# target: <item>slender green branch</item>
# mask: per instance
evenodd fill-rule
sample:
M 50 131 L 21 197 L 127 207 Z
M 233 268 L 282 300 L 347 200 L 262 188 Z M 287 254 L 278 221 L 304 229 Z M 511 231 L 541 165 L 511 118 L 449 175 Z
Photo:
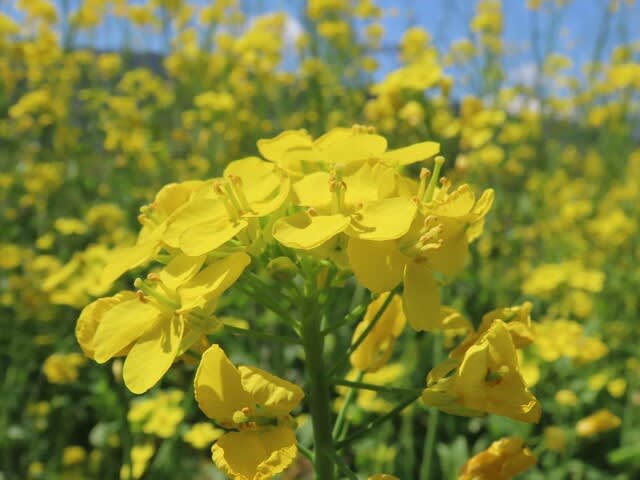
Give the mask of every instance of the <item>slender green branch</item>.
M 331 451 L 330 454 L 331 457 L 335 463 L 342 472 L 344 474 L 351 480 L 358 480 L 357 476 L 349 467 L 344 459 L 333 451 Z
M 422 393 L 422 389 L 412 389 L 392 387 L 388 387 L 366 383 L 358 381 L 338 380 L 334 380 L 334 384 L 350 387 L 354 389 L 358 389 L 369 390 L 384 393 L 396 394 L 411 395 L 419 395 Z
M 257 331 L 237 327 L 225 324 L 223 329 L 226 330 L 230 333 L 235 335 L 239 335 L 251 337 L 258 339 L 271 341 L 281 343 L 295 345 L 300 345 L 301 343 L 300 339 L 293 337 L 281 335 L 275 335 Z
M 297 447 L 300 453 L 313 463 L 314 461 L 314 456 L 313 452 L 298 442 Z
M 350 323 L 354 320 L 358 318 L 363 314 L 366 309 L 366 305 L 361 304 L 356 306 L 353 310 L 343 317 L 340 321 L 333 324 L 329 326 L 321 331 L 321 335 L 325 336 L 337 330 L 343 326 Z
M 332 434 L 334 440 L 338 440 L 339 436 L 342 431 L 343 426 L 349 409 L 355 398 L 356 390 L 353 386 L 349 385 L 349 390 L 344 400 L 344 402 L 340 410 L 335 423 Z M 358 372 L 357 378 L 355 383 L 359 382 L 365 374 L 362 372 Z
M 278 305 L 263 295 L 260 295 L 255 291 L 240 283 L 236 284 L 237 289 L 242 292 L 250 298 L 254 298 L 258 297 L 261 304 L 273 312 L 289 324 L 295 327 L 299 326 L 299 323 L 288 313 Z
M 395 290 L 389 293 L 389 294 L 377 312 L 373 319 L 360 335 L 350 346 L 345 353 L 329 370 L 329 375 L 332 376 L 342 369 L 343 367 L 349 360 L 350 355 L 357 349 L 376 325 L 386 310 L 396 293 Z
M 392 410 L 386 414 L 370 421 L 343 440 L 337 442 L 335 446 L 336 450 L 342 449 L 358 439 L 369 434 L 373 430 L 388 420 L 392 419 L 400 413 L 417 399 L 420 395 L 411 395 L 400 403 Z

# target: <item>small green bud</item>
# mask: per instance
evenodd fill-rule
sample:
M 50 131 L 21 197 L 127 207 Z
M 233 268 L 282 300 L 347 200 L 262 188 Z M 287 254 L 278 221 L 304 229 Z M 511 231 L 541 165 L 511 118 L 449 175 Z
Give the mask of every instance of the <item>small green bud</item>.
M 270 277 L 275 280 L 284 282 L 289 281 L 297 275 L 298 269 L 294 262 L 289 258 L 285 256 L 281 256 L 273 259 L 267 264 L 267 271 Z

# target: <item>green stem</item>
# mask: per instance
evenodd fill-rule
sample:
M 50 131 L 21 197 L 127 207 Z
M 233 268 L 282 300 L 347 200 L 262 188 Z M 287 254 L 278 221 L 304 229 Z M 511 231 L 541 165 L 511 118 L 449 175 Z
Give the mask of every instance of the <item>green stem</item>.
M 329 394 L 330 385 L 323 359 L 324 339 L 320 334 L 321 317 L 314 310 L 313 302 L 309 302 L 303 312 L 301 333 L 306 362 L 309 406 L 313 427 L 315 460 L 314 462 L 316 477 L 325 480 L 334 480 L 334 451 L 332 433 L 332 418 Z
M 356 389 L 351 385 L 347 385 L 350 387 L 343 404 L 340 410 L 334 426 L 332 435 L 334 440 L 338 440 L 344 424 L 349 409 L 355 398 L 356 393 Z M 364 377 L 364 372 L 358 372 L 355 384 L 358 382 Z
M 337 330 L 343 326 L 352 322 L 354 319 L 359 318 L 366 309 L 366 305 L 359 305 L 356 307 L 339 321 L 329 326 L 321 331 L 321 335 L 325 336 Z
M 382 416 L 376 418 L 368 422 L 362 427 L 350 435 L 345 439 L 338 442 L 335 446 L 336 450 L 339 450 L 347 446 L 354 441 L 369 434 L 374 428 L 376 428 L 388 420 L 392 419 L 415 401 L 420 395 L 411 395 L 396 406 L 393 410 Z
M 309 461 L 314 462 L 314 457 L 313 452 L 301 444 L 297 443 L 297 447 L 301 454 L 306 457 Z
M 433 456 L 435 446 L 437 426 L 438 425 L 439 411 L 437 408 L 430 408 L 427 427 L 428 429 L 423 454 L 423 461 L 421 468 L 420 478 L 427 480 L 429 479 L 432 466 Z
M 356 340 L 351 344 L 346 353 L 329 369 L 329 375 L 332 376 L 341 370 L 341 369 L 349 360 L 350 355 L 357 349 L 376 325 L 386 310 L 395 295 L 395 290 L 390 292 L 383 304 L 376 313 L 373 319 Z
M 439 410 L 436 408 L 430 408 L 427 427 L 427 432 L 424 446 L 422 463 L 420 470 L 420 478 L 427 480 L 429 479 L 432 467 L 437 433 L 439 414 Z M 433 338 L 433 356 L 434 366 L 440 362 L 442 355 L 442 341 L 440 335 L 436 334 Z
M 336 385 L 340 385 L 350 387 L 354 389 L 358 389 L 369 390 L 384 393 L 398 394 L 409 395 L 421 395 L 423 389 L 408 389 L 404 388 L 388 387 L 366 383 L 358 381 L 338 380 L 333 381 Z
M 351 480 L 358 480 L 358 478 L 355 474 L 349 467 L 345 460 L 334 452 L 331 452 L 331 457 L 332 455 L 333 460 L 340 470 Z
M 266 333 L 237 327 L 225 324 L 223 329 L 234 335 L 239 335 L 251 337 L 258 339 L 293 345 L 298 345 L 301 343 L 299 339 L 294 337 L 279 335 L 268 334 Z

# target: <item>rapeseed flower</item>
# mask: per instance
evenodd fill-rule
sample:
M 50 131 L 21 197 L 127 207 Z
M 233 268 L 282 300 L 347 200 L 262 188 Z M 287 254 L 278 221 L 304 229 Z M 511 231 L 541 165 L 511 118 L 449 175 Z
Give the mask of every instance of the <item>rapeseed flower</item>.
M 218 439 L 212 448 L 212 460 L 224 473 L 237 480 L 267 480 L 286 469 L 294 460 L 297 454 L 296 438 L 290 413 L 300 402 L 304 395 L 302 389 L 295 385 L 257 368 L 246 366 L 235 367 L 218 345 L 212 345 L 203 355 L 195 377 L 195 394 L 198 405 L 206 415 L 228 431 Z

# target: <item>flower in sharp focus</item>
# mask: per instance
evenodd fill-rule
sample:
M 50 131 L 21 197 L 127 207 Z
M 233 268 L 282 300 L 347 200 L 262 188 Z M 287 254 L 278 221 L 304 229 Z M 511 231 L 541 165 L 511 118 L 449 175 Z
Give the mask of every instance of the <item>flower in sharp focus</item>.
M 195 377 L 195 396 L 200 409 L 210 418 L 228 431 L 219 438 L 212 448 L 212 459 L 221 470 L 235 480 L 268 480 L 289 467 L 297 456 L 296 438 L 290 413 L 300 402 L 304 395 L 302 389 L 295 385 L 258 368 L 247 366 L 235 367 L 218 345 L 212 345 L 203 355 Z

